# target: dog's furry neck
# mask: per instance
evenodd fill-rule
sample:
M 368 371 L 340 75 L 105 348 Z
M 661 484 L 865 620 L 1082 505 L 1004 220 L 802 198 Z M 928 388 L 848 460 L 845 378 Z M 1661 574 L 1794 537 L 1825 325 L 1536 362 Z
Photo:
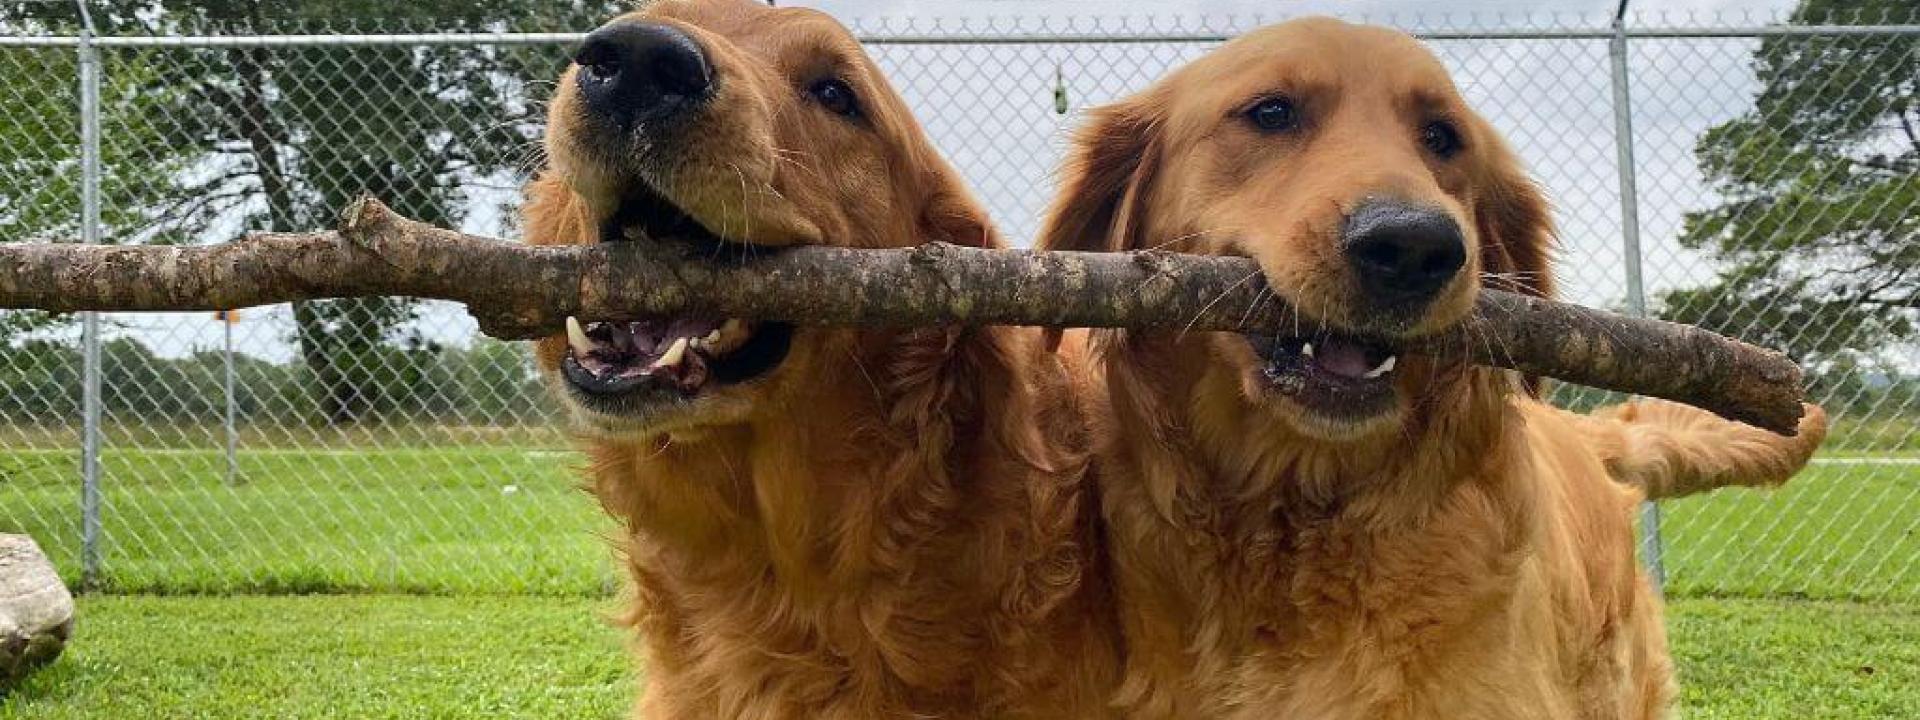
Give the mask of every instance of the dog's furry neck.
M 1240 659 L 1258 654 L 1266 666 L 1285 668 L 1332 652 L 1354 637 L 1367 637 L 1368 647 L 1392 650 L 1385 668 L 1411 657 L 1440 657 L 1480 609 L 1499 606 L 1533 536 L 1539 496 L 1516 469 L 1524 443 L 1512 405 L 1515 378 L 1499 371 L 1469 369 L 1437 386 L 1402 433 L 1382 442 L 1343 444 L 1306 439 L 1290 431 L 1271 409 L 1246 402 L 1229 367 L 1210 361 L 1204 370 L 1153 374 L 1153 362 L 1140 351 L 1192 358 L 1197 351 L 1140 343 L 1128 357 L 1109 356 L 1103 364 L 1112 413 L 1127 431 L 1158 435 L 1107 436 L 1100 452 L 1128 476 L 1103 493 L 1125 495 L 1109 505 L 1109 521 L 1141 538 L 1165 531 L 1178 538 L 1113 549 L 1117 555 L 1138 557 L 1156 583 L 1135 592 L 1164 593 L 1155 621 L 1176 623 L 1178 639 L 1146 653 L 1187 657 L 1199 663 L 1182 677 L 1219 697 Z M 1155 703 L 1149 684 L 1126 685 L 1120 699 L 1129 705 Z M 1419 607 L 1382 624 L 1372 612 L 1388 607 Z M 1142 502 L 1160 517 L 1141 524 Z
M 867 380 L 824 378 L 792 408 L 793 416 L 718 429 L 683 442 L 601 443 L 592 447 L 594 491 L 608 511 L 624 523 L 629 568 L 640 596 L 632 619 L 649 643 L 657 688 L 691 682 L 729 716 L 758 702 L 793 702 L 792 692 L 854 698 L 880 714 L 941 707 L 947 695 L 992 697 L 1022 690 L 969 686 L 981 666 L 1042 649 L 1060 613 L 1090 613 L 1061 607 L 1085 596 L 1091 570 L 1091 505 L 1081 500 L 1082 437 L 1047 437 L 1040 427 L 1060 427 L 1063 393 L 1045 393 L 1017 363 L 1038 361 L 1038 342 L 998 329 L 905 331 L 884 344 L 887 356 L 873 359 L 875 393 L 848 393 L 849 382 L 868 388 Z M 861 688 L 811 687 L 830 682 L 881 683 Z M 1053 682 L 1037 674 L 1015 684 Z M 753 658 L 739 656 L 740 647 L 757 647 Z
M 901 334 L 878 344 L 892 352 L 858 363 L 885 377 L 810 378 L 802 392 L 742 423 L 706 428 L 696 433 L 661 434 L 628 443 L 596 441 L 591 448 L 596 496 L 663 562 L 689 557 L 683 570 L 688 577 L 744 573 L 805 597 L 810 590 L 868 584 L 900 560 L 881 556 L 906 551 L 879 537 L 888 534 L 938 535 L 940 526 L 952 520 L 952 448 L 974 439 L 955 436 L 957 424 L 973 414 L 973 397 L 957 397 L 954 379 L 945 377 L 962 347 L 930 348 L 956 340 Z M 885 527 L 867 523 L 887 503 L 911 507 L 920 527 Z M 873 392 L 848 392 L 848 388 L 870 388 Z

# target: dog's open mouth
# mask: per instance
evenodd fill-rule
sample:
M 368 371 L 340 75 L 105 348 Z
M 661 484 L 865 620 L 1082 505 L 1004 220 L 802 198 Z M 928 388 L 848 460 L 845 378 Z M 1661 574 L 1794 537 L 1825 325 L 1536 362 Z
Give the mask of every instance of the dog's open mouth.
M 711 388 L 754 380 L 772 371 L 787 357 L 794 329 L 785 323 L 687 316 L 627 321 L 583 321 L 569 316 L 567 323 L 568 351 L 562 362 L 562 374 L 577 396 L 606 410 L 631 409 L 632 402 L 691 399 Z M 627 230 L 637 229 L 642 237 L 668 239 L 715 247 L 715 257 L 724 257 L 724 245 L 738 244 L 716 235 L 658 193 L 638 183 L 620 209 L 602 230 L 603 242 L 627 241 Z
M 1250 336 L 1249 341 L 1258 355 L 1266 362 L 1263 373 L 1272 390 L 1311 411 L 1333 419 L 1351 421 L 1362 420 L 1391 410 L 1395 402 L 1394 373 L 1400 361 L 1397 350 L 1384 342 L 1327 331 L 1310 335 L 1279 337 Z

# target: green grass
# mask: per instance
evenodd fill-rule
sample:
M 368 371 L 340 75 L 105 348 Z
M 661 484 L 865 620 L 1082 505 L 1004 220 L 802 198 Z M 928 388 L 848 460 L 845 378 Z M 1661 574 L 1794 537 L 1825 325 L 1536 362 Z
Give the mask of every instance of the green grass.
M 441 449 L 394 450 L 344 440 L 334 448 L 294 447 L 243 451 L 240 485 L 228 487 L 218 451 L 110 449 L 104 458 L 104 591 L 209 597 L 95 594 L 83 598 L 81 634 L 71 654 L 0 703 L 0 720 L 171 717 L 302 718 L 623 717 L 634 685 L 618 633 L 603 623 L 613 576 L 604 534 L 610 525 L 577 486 L 572 453 L 525 450 L 474 435 L 463 445 L 417 443 Z M 1920 718 L 1920 464 L 1823 462 L 1778 492 L 1732 491 L 1665 504 L 1664 530 L 1674 602 L 1668 620 L 1682 675 L 1684 718 Z M 32 532 L 73 582 L 79 576 L 79 467 L 71 449 L 0 450 L 0 532 Z M 1916 456 L 1852 451 L 1832 455 L 1879 461 Z M 254 593 L 355 593 L 355 595 L 258 597 Z
M 633 682 L 619 636 L 603 620 L 606 602 L 579 599 L 352 596 L 182 598 L 93 595 L 80 602 L 81 625 L 67 655 L 23 684 L 0 707 L 0 720 L 191 718 L 363 718 L 615 718 L 631 701 Z
M 1823 459 L 1778 490 L 1730 490 L 1664 503 L 1662 530 L 1671 594 L 1685 597 L 1781 597 L 1920 602 L 1920 460 L 1910 464 L 1846 464 Z M 1873 461 L 1908 459 L 1892 455 L 1854 457 Z
M 181 598 L 90 595 L 80 601 L 81 626 L 69 654 L 0 701 L 0 720 L 59 720 L 139 718 L 613 718 L 624 717 L 635 686 L 619 632 L 603 622 L 611 601 L 585 599 L 368 596 Z M 1760 600 L 1679 600 L 1668 609 L 1671 638 L 1682 680 L 1681 717 L 1691 720 L 1890 720 L 1920 717 L 1920 608 Z
M 1830 431 L 1822 447 L 1826 452 L 1901 452 L 1909 454 L 1920 453 L 1920 432 L 1916 432 L 1916 424 L 1920 422 L 1913 414 L 1904 412 L 1888 415 L 1877 415 L 1840 411 L 1832 418 Z
M 344 448 L 380 450 L 398 447 L 437 447 L 490 445 L 496 447 L 565 448 L 569 440 L 563 424 L 530 417 L 526 423 L 502 425 L 464 425 L 451 423 L 369 422 L 332 426 L 298 423 L 242 423 L 236 428 L 241 449 L 309 449 L 336 450 Z M 200 450 L 223 447 L 226 435 L 223 425 L 169 422 L 147 418 L 117 418 L 110 414 L 102 418 L 103 446 Z M 10 449 L 76 451 L 81 439 L 78 421 L 71 425 L 0 422 L 0 443 Z
M 1687 600 L 1673 602 L 1667 614 L 1671 646 L 1680 672 L 1683 720 L 1852 720 L 1920 718 L 1920 607 L 1909 605 L 1865 605 L 1846 603 L 1742 600 Z
M 388 592 L 444 594 L 604 595 L 611 586 L 610 554 L 602 533 L 610 524 L 579 486 L 573 468 L 582 461 L 570 453 L 475 447 L 434 450 L 272 450 L 241 453 L 239 485 L 226 486 L 224 456 L 209 450 L 108 450 L 102 458 L 102 590 L 143 593 L 326 592 Z M 28 450 L 0 453 L 0 531 L 33 534 L 72 584 L 81 578 L 80 496 L 77 452 Z
M 471 594 L 605 595 L 611 586 L 610 553 L 600 535 L 611 525 L 578 487 L 573 453 L 470 445 L 417 450 L 300 448 L 242 451 L 240 486 L 225 486 L 223 455 L 211 450 L 108 450 L 103 459 L 102 590 L 164 594 L 312 592 Z M 1780 491 L 1733 490 L 1664 504 L 1664 533 L 1671 592 L 1683 597 L 1780 597 L 1920 603 L 1920 462 L 1910 455 L 1853 453 L 1838 457 L 1913 464 L 1817 464 Z M 30 532 L 47 548 L 70 581 L 79 581 L 81 543 L 77 453 L 70 450 L 0 451 L 0 532 Z

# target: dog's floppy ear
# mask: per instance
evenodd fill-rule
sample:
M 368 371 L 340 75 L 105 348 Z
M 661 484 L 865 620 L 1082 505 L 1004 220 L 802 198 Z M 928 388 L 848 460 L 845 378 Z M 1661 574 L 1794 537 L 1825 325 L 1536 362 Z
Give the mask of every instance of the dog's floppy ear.
M 1147 247 L 1143 237 L 1143 199 L 1158 168 L 1159 103 L 1147 94 L 1093 110 L 1087 123 L 1076 132 L 1070 154 L 1062 170 L 1061 184 L 1035 247 L 1042 250 L 1119 251 Z M 1062 330 L 1052 327 L 1045 332 L 1048 350 L 1058 349 Z
M 1488 278 L 1486 285 L 1492 288 L 1541 297 L 1552 297 L 1555 293 L 1552 269 L 1554 238 L 1548 206 L 1540 189 L 1523 171 L 1509 149 L 1490 130 L 1485 133 L 1490 159 L 1485 175 L 1477 184 L 1474 213 L 1481 244 L 1483 270 Z
M 1036 247 L 1047 250 L 1119 251 L 1147 247 L 1142 220 L 1144 200 L 1159 166 L 1160 102 L 1148 94 L 1092 110 L 1089 121 L 1076 132 L 1068 159 L 1063 167 L 1061 184 Z
M 1000 248 L 1005 246 L 983 207 L 960 183 L 948 174 L 934 179 L 938 186 L 921 211 L 919 240 L 926 242 L 935 241 L 980 248 Z
M 1554 237 L 1548 205 L 1537 184 L 1524 173 L 1514 155 L 1489 128 L 1483 131 L 1490 158 L 1487 171 L 1478 184 L 1474 209 L 1476 228 L 1480 237 L 1483 269 L 1486 287 L 1546 298 L 1555 296 L 1555 284 L 1552 273 Z M 1528 375 L 1521 378 L 1522 388 L 1535 397 L 1543 396 L 1545 389 L 1544 378 Z

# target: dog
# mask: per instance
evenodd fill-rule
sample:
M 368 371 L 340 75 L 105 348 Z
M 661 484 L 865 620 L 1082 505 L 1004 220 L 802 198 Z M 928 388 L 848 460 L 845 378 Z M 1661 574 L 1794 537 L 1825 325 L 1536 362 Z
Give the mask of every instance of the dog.
M 1467 107 L 1440 62 L 1411 37 L 1388 29 L 1306 18 L 1261 29 L 1227 43 L 1134 96 L 1095 110 L 1076 138 L 1040 245 L 1052 250 L 1160 250 L 1253 258 L 1270 293 L 1298 311 L 1294 330 L 1279 335 L 1107 330 L 1067 338 L 1090 353 L 1097 475 L 1127 652 L 1117 703 L 1137 718 L 1413 719 L 1659 718 L 1671 700 L 1671 672 L 1658 601 L 1635 561 L 1631 511 L 1644 496 L 1684 494 L 1726 484 L 1778 484 L 1804 465 L 1824 434 L 1824 415 L 1810 406 L 1796 437 L 1781 437 L 1669 403 L 1641 403 L 1581 417 L 1535 400 L 1536 379 L 1403 351 L 1402 341 L 1451 327 L 1467 316 L 1481 286 L 1549 297 L 1552 244 L 1547 204 L 1495 131 Z
M 628 620 L 637 631 L 645 681 L 636 716 L 648 718 L 1076 718 L 1105 716 L 1118 667 L 1117 636 L 1097 545 L 1097 502 L 1088 494 L 1086 423 L 1061 358 L 1047 352 L 1037 328 L 851 329 L 687 316 L 621 323 L 569 318 L 567 332 L 537 342 L 537 362 L 584 436 L 590 491 L 615 519 L 635 596 Z M 1002 245 L 984 213 L 850 33 L 823 13 L 740 0 L 661 0 L 592 31 L 559 81 L 544 142 L 549 164 L 527 190 L 523 227 L 536 245 L 681 241 L 719 261 L 814 244 L 875 248 L 935 241 L 982 247 Z

